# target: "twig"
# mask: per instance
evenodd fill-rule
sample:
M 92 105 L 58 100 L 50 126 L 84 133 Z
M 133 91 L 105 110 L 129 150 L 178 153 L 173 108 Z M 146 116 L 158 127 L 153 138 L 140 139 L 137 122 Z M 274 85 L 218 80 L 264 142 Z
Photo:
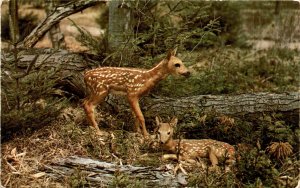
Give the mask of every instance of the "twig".
M 52 170 L 52 171 L 57 173 L 63 176 L 65 175 L 62 171 L 58 170 L 55 169 L 47 165 L 43 165 L 43 167 L 45 167 L 47 169 Z

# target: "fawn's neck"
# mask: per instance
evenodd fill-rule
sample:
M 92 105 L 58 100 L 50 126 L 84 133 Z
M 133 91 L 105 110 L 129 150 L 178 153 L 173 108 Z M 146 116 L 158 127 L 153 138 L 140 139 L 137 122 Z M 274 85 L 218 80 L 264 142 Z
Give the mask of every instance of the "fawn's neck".
M 167 60 L 162 60 L 160 63 L 148 71 L 148 76 L 149 74 L 150 78 L 154 84 L 156 84 L 160 81 L 164 79 L 170 74 L 168 70 L 168 64 Z

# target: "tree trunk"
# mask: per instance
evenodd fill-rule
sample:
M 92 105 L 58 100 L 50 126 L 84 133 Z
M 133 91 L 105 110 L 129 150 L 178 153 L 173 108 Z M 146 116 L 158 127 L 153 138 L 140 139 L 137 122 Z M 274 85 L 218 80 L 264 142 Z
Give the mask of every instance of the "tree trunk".
M 68 16 L 83 10 L 86 8 L 96 5 L 99 1 L 91 0 L 79 0 L 77 1 L 72 1 L 63 5 L 59 6 L 53 13 L 49 15 L 31 32 L 22 42 L 18 44 L 18 47 L 29 48 L 33 47 L 53 26 L 59 23 L 59 21 Z
M 126 42 L 126 38 L 130 37 L 131 31 L 132 33 L 131 22 L 131 12 L 127 4 L 128 2 L 121 0 L 115 0 L 109 2 L 109 7 L 108 38 L 108 42 L 109 48 L 112 52 L 113 51 L 119 47 L 120 45 L 124 45 Z
M 52 45 L 52 48 L 57 49 L 65 49 L 66 45 L 65 47 L 64 35 L 61 31 L 59 23 L 56 23 L 49 31 L 49 37 L 51 41 Z M 53 12 L 54 12 L 57 6 L 59 5 L 60 1 L 61 0 L 52 0 L 47 4 L 46 9 L 46 11 L 48 16 Z
M 11 41 L 15 44 L 17 43 L 20 37 L 19 31 L 18 20 L 18 1 L 16 0 L 12 0 L 10 1 L 9 2 L 9 25 Z
M 275 2 L 275 8 L 274 13 L 277 17 L 279 15 L 280 11 L 280 2 L 281 1 L 277 0 Z
M 134 54 L 132 49 L 131 40 L 133 35 L 132 20 L 131 16 L 132 18 L 130 7 L 129 9 L 130 3 L 127 1 L 119 0 L 109 1 L 109 11 L 108 34 L 108 48 L 110 52 L 117 52 L 115 56 L 113 57 L 116 58 L 119 62 L 119 64 L 128 64 L 133 61 Z

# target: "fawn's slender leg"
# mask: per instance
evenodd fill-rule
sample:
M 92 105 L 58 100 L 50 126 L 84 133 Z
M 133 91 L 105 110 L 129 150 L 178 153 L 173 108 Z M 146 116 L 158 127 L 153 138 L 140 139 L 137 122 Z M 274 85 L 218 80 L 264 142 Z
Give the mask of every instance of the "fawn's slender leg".
M 146 129 L 144 116 L 143 115 L 140 108 L 138 101 L 138 99 L 139 98 L 135 97 L 128 96 L 128 100 L 133 112 L 134 112 L 136 118 L 135 127 L 135 128 L 137 127 L 136 122 L 137 124 L 137 120 L 138 120 L 142 129 L 142 132 L 144 137 L 148 137 L 148 133 Z
M 134 126 L 134 131 L 138 133 L 142 133 L 139 120 L 135 115 L 135 114 L 132 110 L 132 114 L 135 119 Z
M 97 132 L 97 134 L 101 134 L 101 132 L 99 128 L 95 119 L 94 110 L 97 104 L 103 102 L 109 91 L 103 90 L 96 95 L 96 94 L 91 95 L 85 99 L 83 106 L 84 106 L 85 112 L 87 116 L 88 120 L 96 130 Z
M 218 163 L 218 160 L 213 148 L 209 147 L 208 150 L 209 154 L 209 158 L 213 167 L 216 167 Z

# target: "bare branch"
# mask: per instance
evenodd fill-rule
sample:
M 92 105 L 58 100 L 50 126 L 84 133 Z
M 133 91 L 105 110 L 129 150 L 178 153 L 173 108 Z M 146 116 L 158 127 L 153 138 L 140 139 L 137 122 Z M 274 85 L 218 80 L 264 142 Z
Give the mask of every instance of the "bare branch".
M 49 30 L 61 20 L 66 17 L 83 10 L 87 8 L 95 5 L 99 2 L 101 2 L 102 1 L 88 0 L 77 0 L 79 1 L 70 2 L 62 6 L 57 7 L 57 9 L 42 21 L 21 43 L 19 43 L 17 47 L 21 47 L 30 48 L 34 46 Z M 102 0 L 103 3 L 107 0 Z

